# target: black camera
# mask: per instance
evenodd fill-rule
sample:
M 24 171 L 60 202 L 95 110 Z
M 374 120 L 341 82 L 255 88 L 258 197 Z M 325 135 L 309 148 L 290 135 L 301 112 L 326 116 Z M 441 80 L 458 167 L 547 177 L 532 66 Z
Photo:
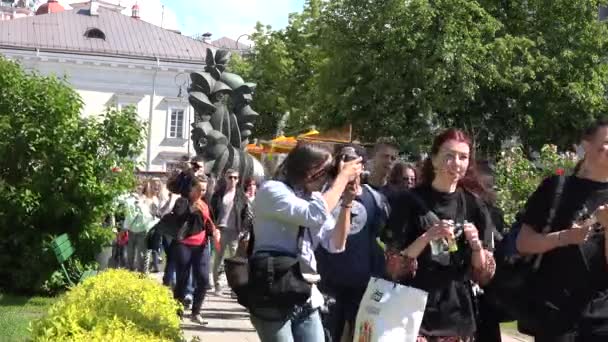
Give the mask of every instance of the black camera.
M 354 147 L 350 146 L 345 146 L 347 147 L 343 147 L 340 151 L 338 160 L 343 160 L 341 161 L 348 162 L 356 159 L 360 157 L 359 156 L 356 151 Z

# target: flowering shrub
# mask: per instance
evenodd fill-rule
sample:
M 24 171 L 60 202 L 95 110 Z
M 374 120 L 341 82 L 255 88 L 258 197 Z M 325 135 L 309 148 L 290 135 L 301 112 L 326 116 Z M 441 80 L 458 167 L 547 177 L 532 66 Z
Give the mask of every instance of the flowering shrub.
M 495 182 L 497 189 L 497 204 L 503 211 L 505 215 L 505 222 L 509 225 L 513 223 L 516 214 L 525 204 L 527 200 L 543 179 L 553 174 L 558 174 L 562 175 L 571 173 L 577 162 L 577 157 L 575 153 L 570 152 L 560 153 L 555 145 L 544 145 L 535 160 L 530 160 L 525 154 L 521 146 L 517 145 L 501 152 L 499 159 L 496 165 L 495 176 Z
M 109 270 L 94 277 L 89 278 L 69 291 L 51 307 L 47 315 L 33 323 L 31 328 L 34 341 L 177 341 L 183 341 L 177 312 L 179 307 L 177 302 L 173 300 L 170 290 L 151 279 L 143 278 L 138 274 L 123 270 Z

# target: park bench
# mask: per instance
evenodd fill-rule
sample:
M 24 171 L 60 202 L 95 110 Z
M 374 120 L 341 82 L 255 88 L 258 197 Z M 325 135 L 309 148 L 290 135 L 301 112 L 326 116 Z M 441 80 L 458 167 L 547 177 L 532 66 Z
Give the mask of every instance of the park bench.
M 62 234 L 56 238 L 51 242 L 51 246 L 54 254 L 57 260 L 61 267 L 63 272 L 71 286 L 75 285 L 68 272 L 64 264 L 74 253 L 74 249 L 70 240 L 67 234 Z M 97 270 L 87 270 L 80 275 L 78 282 L 80 282 L 89 277 L 93 276 L 97 274 Z

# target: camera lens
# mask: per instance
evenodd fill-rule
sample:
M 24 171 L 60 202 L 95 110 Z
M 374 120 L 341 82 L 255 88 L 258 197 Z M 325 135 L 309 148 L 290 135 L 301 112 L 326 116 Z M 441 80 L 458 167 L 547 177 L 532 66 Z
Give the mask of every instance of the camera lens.
M 342 155 L 343 161 L 347 162 L 358 158 L 358 155 L 353 147 L 348 146 L 341 149 L 343 150 L 340 151 L 340 155 Z

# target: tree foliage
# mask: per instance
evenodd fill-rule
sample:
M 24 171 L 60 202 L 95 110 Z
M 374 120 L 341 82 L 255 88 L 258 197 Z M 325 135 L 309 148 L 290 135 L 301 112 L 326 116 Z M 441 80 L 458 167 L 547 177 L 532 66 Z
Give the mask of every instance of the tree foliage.
M 528 0 L 524 1 L 462 0 L 336 0 L 330 2 L 308 1 L 303 13 L 293 15 L 287 28 L 276 32 L 259 26 L 254 38 L 255 52 L 250 61 L 251 78 L 260 84 L 255 100 L 256 109 L 262 113 L 275 113 L 267 119 L 277 122 L 277 113 L 290 111 L 292 125 L 314 124 L 338 126 L 350 121 L 363 141 L 374 141 L 378 136 L 393 135 L 405 146 L 424 145 L 436 130 L 450 126 L 465 128 L 473 134 L 479 146 L 487 152 L 496 152 L 502 140 L 518 135 L 526 150 L 541 147 L 547 140 L 566 148 L 574 141 L 579 129 L 608 108 L 606 90 L 608 71 L 604 56 L 608 41 L 606 24 L 598 21 L 598 9 L 606 0 Z
M 0 58 L 0 180 L 0 236 L 0 287 L 19 290 L 38 290 L 58 266 L 49 253 L 45 253 L 46 244 L 54 234 L 68 233 L 75 246 L 77 257 L 84 264 L 92 261 L 95 255 L 108 240 L 108 234 L 102 231 L 100 225 L 105 215 L 111 212 L 114 199 L 134 186 L 135 159 L 143 148 L 143 126 L 132 108 L 121 111 L 109 108 L 103 115 L 81 118 L 82 101 L 76 92 L 62 80 L 27 73 L 14 63 Z
M 251 37 L 255 47 L 253 52 L 250 56 L 243 58 L 237 56 L 233 58 L 230 66 L 234 72 L 244 72 L 244 78 L 257 83 L 253 107 L 261 115 L 257 122 L 254 134 L 259 137 L 270 138 L 274 136 L 279 122 L 286 112 L 290 114 L 286 130 L 295 132 L 304 130 L 307 124 L 314 123 L 314 116 L 318 101 L 317 93 L 318 89 L 318 71 L 323 61 L 323 55 L 318 43 L 320 36 L 319 28 L 315 25 L 319 22 L 321 0 L 310 0 L 302 13 L 295 13 L 290 15 L 289 24 L 285 29 L 275 30 L 258 22 L 255 32 Z

